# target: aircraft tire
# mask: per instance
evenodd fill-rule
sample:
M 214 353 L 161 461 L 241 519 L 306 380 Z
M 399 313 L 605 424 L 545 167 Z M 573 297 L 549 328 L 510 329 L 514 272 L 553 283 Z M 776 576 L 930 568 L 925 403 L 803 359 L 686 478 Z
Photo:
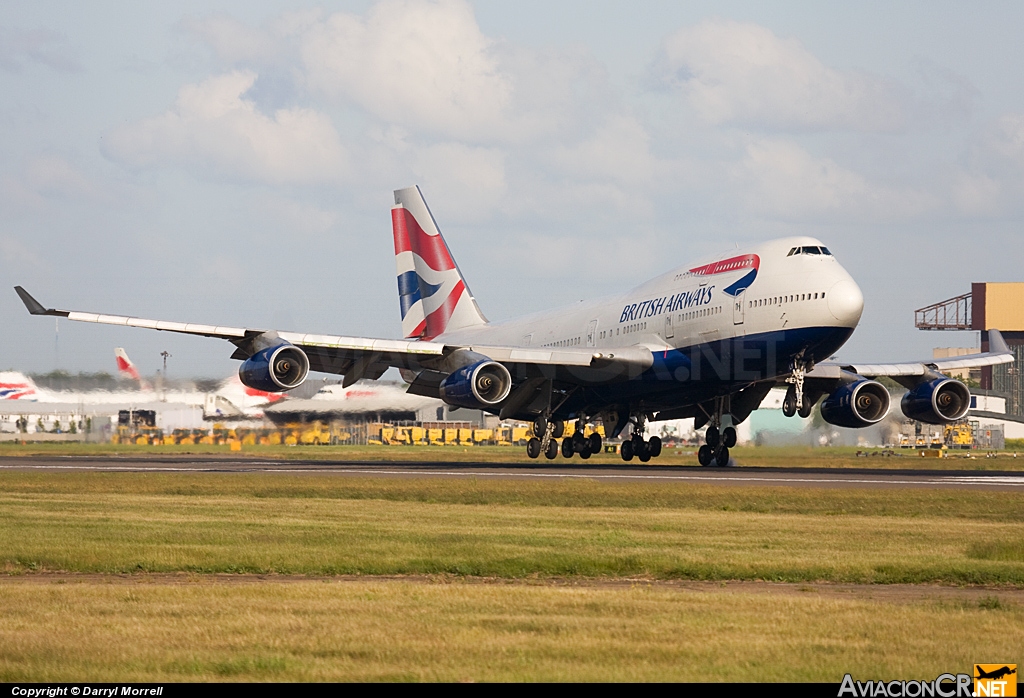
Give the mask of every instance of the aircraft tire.
M 706 443 L 711 449 L 715 449 L 719 445 L 720 439 L 720 434 L 719 430 L 716 426 L 712 425 L 707 428 L 705 436 Z
M 540 456 L 541 448 L 541 441 L 535 437 L 527 441 L 526 451 L 529 458 L 534 459 L 538 458 Z
M 737 433 L 734 427 L 730 426 L 723 430 L 722 437 L 722 445 L 726 448 L 731 448 L 735 446 L 737 442 Z
M 652 436 L 648 443 L 648 449 L 652 458 L 656 458 L 661 454 L 662 448 L 662 443 L 660 437 L 656 436 Z
M 712 464 L 714 453 L 711 447 L 705 444 L 699 448 L 697 456 L 699 464 L 706 467 Z
M 602 447 L 602 440 L 601 435 L 595 432 L 590 435 L 588 441 L 589 451 L 593 454 L 601 453 Z
M 582 460 L 586 460 L 590 458 L 591 454 L 591 451 L 587 445 L 582 451 L 580 451 L 579 455 Z
M 622 442 L 620 449 L 620 454 L 623 460 L 627 462 L 631 461 L 634 455 L 633 446 L 632 440 L 626 440 Z
M 545 456 L 548 460 L 552 460 L 556 458 L 558 454 L 559 449 L 559 445 L 558 441 L 554 439 L 549 439 L 547 447 L 545 451 Z
M 586 438 L 581 432 L 576 431 L 571 438 L 573 448 L 575 452 L 580 453 L 583 449 L 586 443 Z
M 547 420 L 543 417 L 538 417 L 533 426 L 533 430 L 534 436 L 538 438 L 542 438 L 547 427 Z
M 729 449 L 723 446 L 716 452 L 715 457 L 715 462 L 718 467 L 725 467 L 728 465 L 730 456 Z
M 574 451 L 571 439 L 566 438 L 561 441 L 561 452 L 564 458 L 570 459 L 574 456 Z
M 565 423 L 559 420 L 553 422 L 553 430 L 552 434 L 553 438 L 560 439 L 564 435 L 565 427 Z
M 641 462 L 646 463 L 650 461 L 652 456 L 649 449 L 645 447 L 638 455 L 638 458 Z
M 797 408 L 796 405 L 796 392 L 794 387 L 790 386 L 783 401 L 782 410 L 785 417 L 793 417 L 796 413 Z
M 809 418 L 813 409 L 813 405 L 805 393 L 802 404 L 798 411 L 799 416 L 804 419 Z

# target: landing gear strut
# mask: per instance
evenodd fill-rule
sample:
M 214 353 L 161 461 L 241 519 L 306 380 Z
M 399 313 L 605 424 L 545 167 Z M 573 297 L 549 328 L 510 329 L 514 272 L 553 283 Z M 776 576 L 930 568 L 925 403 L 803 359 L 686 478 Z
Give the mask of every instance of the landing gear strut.
M 801 418 L 808 418 L 813 408 L 813 401 L 809 399 L 805 392 L 804 385 L 808 365 L 801 360 L 795 360 L 792 366 L 792 375 L 786 380 L 790 384 L 783 402 L 783 414 L 787 417 L 791 417 L 798 413 Z

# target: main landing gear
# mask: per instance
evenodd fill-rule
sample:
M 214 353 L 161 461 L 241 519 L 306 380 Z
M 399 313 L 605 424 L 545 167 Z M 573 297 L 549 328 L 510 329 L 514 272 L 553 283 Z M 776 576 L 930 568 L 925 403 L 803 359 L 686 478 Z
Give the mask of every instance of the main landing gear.
M 710 423 L 705 433 L 705 444 L 698 449 L 698 461 L 701 466 L 713 466 L 724 467 L 728 465 L 730 461 L 729 449 L 735 446 L 737 442 L 737 431 L 731 424 L 722 428 L 723 418 L 727 416 L 730 422 L 731 416 L 725 414 L 725 407 L 723 399 L 718 398 L 714 413 L 710 415 Z
M 804 419 L 810 417 L 814 401 L 805 393 L 804 382 L 807 370 L 807 366 L 801 360 L 793 363 L 792 374 L 786 381 L 790 383 L 782 406 L 784 416 L 791 417 L 798 413 Z
M 639 414 L 634 419 L 633 437 L 623 441 L 620 448 L 620 454 L 623 460 L 629 462 L 635 457 L 642 462 L 645 463 L 660 455 L 662 450 L 662 443 L 660 437 L 654 436 L 648 440 L 644 440 L 643 435 L 646 420 L 644 414 Z
M 550 421 L 543 417 L 539 417 L 534 423 L 534 437 L 527 442 L 527 455 L 533 459 L 539 458 L 542 452 L 548 460 L 552 460 L 556 458 L 560 449 L 564 458 L 571 458 L 576 454 L 586 461 L 593 454 L 600 453 L 603 444 L 601 435 L 595 432 L 588 437 L 584 433 L 585 423 L 583 419 L 578 420 L 575 431 L 571 437 L 562 439 L 560 446 L 558 439 L 563 437 L 565 429 L 565 423 L 561 421 Z

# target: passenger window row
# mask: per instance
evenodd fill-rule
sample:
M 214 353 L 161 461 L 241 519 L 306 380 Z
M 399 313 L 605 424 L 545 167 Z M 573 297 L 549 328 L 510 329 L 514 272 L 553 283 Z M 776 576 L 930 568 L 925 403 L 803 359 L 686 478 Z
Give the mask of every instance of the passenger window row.
M 822 300 L 826 297 L 824 292 L 816 293 L 795 294 L 748 301 L 748 308 L 776 306 L 792 302 L 798 302 L 810 300 Z

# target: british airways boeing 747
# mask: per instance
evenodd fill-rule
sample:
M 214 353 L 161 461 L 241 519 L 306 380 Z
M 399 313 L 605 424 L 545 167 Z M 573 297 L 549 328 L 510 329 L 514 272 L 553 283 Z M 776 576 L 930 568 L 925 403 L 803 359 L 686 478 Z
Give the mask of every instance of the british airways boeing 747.
M 310 370 L 343 375 L 346 387 L 360 379 L 377 379 L 391 366 L 401 370 L 411 393 L 436 397 L 451 405 L 533 422 L 535 435 L 526 446 L 529 457 L 588 457 L 602 448 L 600 435 L 583 436 L 585 424 L 600 420 L 611 437 L 619 437 L 629 425 L 632 436 L 621 444 L 622 459 L 647 461 L 661 453 L 660 439 L 643 437 L 647 421 L 693 417 L 697 428 L 708 426 L 698 458 L 702 465 L 726 465 L 736 438 L 735 426 L 747 418 L 775 385 L 788 386 L 783 412 L 806 416 L 820 399 L 822 417 L 834 425 L 857 428 L 877 423 L 890 411 L 889 391 L 873 378 L 890 376 L 908 389 L 901 406 L 906 416 L 930 423 L 951 423 L 965 416 L 971 399 L 967 388 L 941 371 L 1013 362 L 1013 357 L 997 330 L 989 331 L 990 352 L 926 362 L 876 365 L 828 363 L 828 359 L 848 340 L 861 318 L 864 297 L 856 283 L 822 242 L 808 237 L 779 239 L 667 272 L 623 294 L 497 323 L 489 322 L 479 308 L 417 186 L 396 191 L 392 219 L 404 340 L 373 339 L 160 321 L 46 308 L 20 287 L 15 287 L 30 313 L 80 321 L 138 327 L 214 337 L 232 342 L 242 383 L 257 390 L 280 392 L 300 386 Z M 559 442 L 567 419 L 577 422 L 576 434 Z

